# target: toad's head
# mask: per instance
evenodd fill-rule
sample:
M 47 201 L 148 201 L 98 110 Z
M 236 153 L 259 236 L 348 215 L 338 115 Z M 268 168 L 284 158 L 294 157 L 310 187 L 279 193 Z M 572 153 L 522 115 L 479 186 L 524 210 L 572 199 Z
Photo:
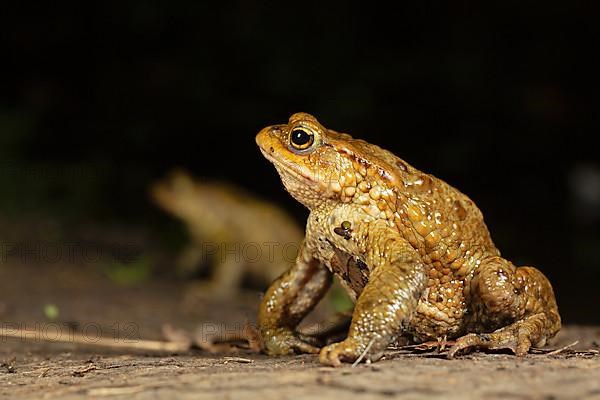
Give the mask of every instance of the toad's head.
M 291 116 L 288 123 L 266 127 L 257 134 L 256 141 L 262 153 L 276 168 L 287 191 L 296 199 L 310 209 L 331 201 L 339 201 L 345 190 L 349 193 L 354 190 L 345 188 L 356 186 L 356 171 L 357 159 L 348 144 L 353 141 L 349 135 L 336 132 L 325 128 L 311 115 L 304 113 L 296 113 Z

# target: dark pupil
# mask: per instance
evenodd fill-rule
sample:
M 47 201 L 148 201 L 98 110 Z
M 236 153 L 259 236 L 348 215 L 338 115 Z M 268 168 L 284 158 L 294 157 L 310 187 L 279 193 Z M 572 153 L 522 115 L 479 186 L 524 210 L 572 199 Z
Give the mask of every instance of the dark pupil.
M 295 145 L 300 146 L 302 146 L 308 143 L 311 139 L 311 135 L 309 134 L 303 130 L 297 129 L 299 130 L 294 130 L 292 133 L 292 141 Z

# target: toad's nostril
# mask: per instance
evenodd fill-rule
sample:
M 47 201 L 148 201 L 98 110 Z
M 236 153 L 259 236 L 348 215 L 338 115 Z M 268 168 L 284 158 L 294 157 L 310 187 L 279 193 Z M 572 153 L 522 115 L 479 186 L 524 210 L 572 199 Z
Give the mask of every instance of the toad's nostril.
M 269 150 L 270 150 L 271 153 L 274 153 L 274 148 L 271 146 Z

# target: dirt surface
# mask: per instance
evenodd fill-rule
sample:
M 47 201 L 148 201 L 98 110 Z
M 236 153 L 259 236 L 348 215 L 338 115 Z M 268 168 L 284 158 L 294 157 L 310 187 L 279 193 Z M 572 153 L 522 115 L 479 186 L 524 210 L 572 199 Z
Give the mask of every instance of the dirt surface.
M 157 279 L 131 287 L 115 286 L 97 266 L 67 264 L 44 266 L 29 263 L 21 265 L 3 265 L 0 269 L 0 282 L 4 283 L 0 297 L 0 318 L 5 332 L 19 328 L 36 329 L 41 333 L 28 338 L 0 338 L 0 398 L 81 398 L 85 396 L 138 399 L 170 397 L 189 398 L 253 398 L 266 399 L 335 398 L 351 395 L 355 398 L 488 398 L 517 399 L 600 398 L 600 327 L 567 326 L 549 347 L 556 348 L 579 342 L 557 354 L 532 354 L 521 359 L 505 354 L 475 353 L 450 361 L 439 353 L 410 350 L 390 351 L 382 361 L 369 365 L 347 366 L 336 369 L 321 367 L 314 356 L 296 356 L 273 358 L 247 352 L 212 354 L 197 349 L 174 354 L 106 348 L 70 343 L 47 343 L 42 337 L 66 337 L 73 332 L 88 335 L 91 343 L 100 335 L 122 342 L 134 342 L 144 339 L 163 339 L 162 328 L 167 323 L 174 327 L 197 332 L 199 324 L 206 330 L 239 329 L 247 319 L 252 323 L 260 296 L 258 291 L 246 293 L 235 302 L 218 302 L 191 295 L 184 290 L 184 282 L 167 279 Z M 51 321 L 43 307 L 53 303 L 61 314 Z

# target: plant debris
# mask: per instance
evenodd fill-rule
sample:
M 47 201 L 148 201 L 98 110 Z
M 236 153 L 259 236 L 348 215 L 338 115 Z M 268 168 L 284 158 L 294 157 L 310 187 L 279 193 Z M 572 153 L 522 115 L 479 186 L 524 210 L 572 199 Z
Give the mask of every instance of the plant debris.
M 10 360 L 1 362 L 0 365 L 1 368 L 5 368 L 6 372 L 9 373 L 16 373 L 16 366 L 15 368 L 16 361 L 16 357 L 12 357 Z
M 74 371 L 73 370 L 72 376 L 77 377 L 83 377 L 88 373 L 97 369 L 97 368 L 95 365 L 91 364 L 86 367 L 85 368 Z

